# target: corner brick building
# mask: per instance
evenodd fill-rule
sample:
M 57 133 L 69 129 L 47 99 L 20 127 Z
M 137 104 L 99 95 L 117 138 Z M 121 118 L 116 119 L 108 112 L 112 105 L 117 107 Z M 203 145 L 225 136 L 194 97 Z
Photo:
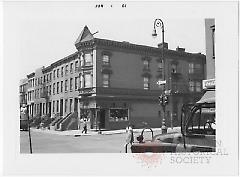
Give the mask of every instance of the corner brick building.
M 79 118 L 82 114 L 89 118 L 91 128 L 114 129 L 125 128 L 130 121 L 137 128 L 143 127 L 147 124 L 151 127 L 161 127 L 163 113 L 161 107 L 158 103 L 158 96 L 161 95 L 163 88 L 156 83 L 160 80 L 163 80 L 163 72 L 165 72 L 166 82 L 166 89 L 171 90 L 169 98 L 169 103 L 166 107 L 166 126 L 180 126 L 180 120 L 181 107 L 183 103 L 195 102 L 201 98 L 202 81 L 205 77 L 206 60 L 205 55 L 198 53 L 195 54 L 186 52 L 184 48 L 178 48 L 175 50 L 168 49 L 167 43 L 161 44 L 157 47 L 151 47 L 124 42 L 95 38 L 86 26 L 85 26 L 75 43 L 77 52 L 59 60 L 47 67 L 40 68 L 27 76 L 28 80 L 28 97 L 27 101 L 31 116 L 49 114 L 52 116 L 57 113 L 64 117 L 74 112 Z M 164 46 L 165 66 L 163 66 L 161 55 L 163 45 Z

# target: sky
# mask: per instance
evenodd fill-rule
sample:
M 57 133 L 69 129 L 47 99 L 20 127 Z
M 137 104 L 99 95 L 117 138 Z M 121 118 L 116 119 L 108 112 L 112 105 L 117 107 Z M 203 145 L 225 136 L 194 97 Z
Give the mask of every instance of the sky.
M 18 73 L 19 80 L 42 66 L 48 66 L 52 63 L 73 53 L 77 50 L 73 44 L 86 24 L 92 33 L 99 31 L 94 37 L 120 41 L 126 41 L 137 44 L 156 47 L 158 43 L 162 41 L 160 28 L 157 29 L 158 37 L 154 39 L 151 35 L 153 30 L 153 23 L 156 18 L 162 18 L 165 28 L 165 42 L 167 42 L 170 49 L 175 50 L 178 46 L 185 48 L 187 52 L 191 52 L 196 53 L 200 52 L 205 54 L 205 33 L 204 18 L 194 14 L 198 12 L 189 12 L 184 15 L 184 9 L 187 4 L 181 8 L 181 6 L 176 6 L 172 7 L 171 4 L 154 2 L 148 3 L 127 2 L 125 8 L 121 7 L 123 3 L 119 2 L 90 3 L 84 2 L 8 2 L 4 4 L 4 27 L 5 47 L 8 45 L 12 52 L 7 53 L 8 57 L 17 61 L 19 70 Z M 103 8 L 95 8 L 99 4 L 103 4 Z M 174 14 L 174 11 L 180 11 L 181 13 Z

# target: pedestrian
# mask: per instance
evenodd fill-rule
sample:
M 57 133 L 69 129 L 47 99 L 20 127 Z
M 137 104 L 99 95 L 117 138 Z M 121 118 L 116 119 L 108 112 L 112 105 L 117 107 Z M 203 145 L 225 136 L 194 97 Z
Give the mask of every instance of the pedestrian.
M 132 126 L 133 125 L 129 124 L 128 125 L 126 128 L 127 135 L 126 140 L 127 145 L 129 142 L 132 146 L 133 140 L 134 142 L 133 130 Z
M 87 123 L 85 118 L 84 120 L 83 129 L 82 134 L 84 131 L 86 135 L 87 132 Z

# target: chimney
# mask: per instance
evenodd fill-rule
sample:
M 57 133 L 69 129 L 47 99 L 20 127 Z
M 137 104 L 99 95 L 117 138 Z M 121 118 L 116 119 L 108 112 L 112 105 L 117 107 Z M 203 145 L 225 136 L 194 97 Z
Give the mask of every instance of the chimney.
M 164 49 L 168 49 L 168 43 L 165 43 L 164 41 Z M 163 46 L 162 42 L 161 44 L 160 42 L 158 45 L 158 48 L 162 48 Z
M 179 45 L 176 49 L 176 51 L 183 52 L 185 52 L 185 48 L 180 48 Z

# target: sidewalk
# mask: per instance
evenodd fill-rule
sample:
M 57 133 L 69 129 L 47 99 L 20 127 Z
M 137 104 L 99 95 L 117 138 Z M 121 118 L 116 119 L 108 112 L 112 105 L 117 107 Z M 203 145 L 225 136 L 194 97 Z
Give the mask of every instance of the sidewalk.
M 95 130 L 88 130 L 87 134 L 82 133 L 82 130 L 77 130 L 59 131 L 45 129 L 41 129 L 31 128 L 31 131 L 38 132 L 53 134 L 67 136 L 84 136 L 101 135 L 106 135 L 121 134 L 126 133 L 126 131 L 125 129 L 115 130 L 107 130 L 101 131 L 101 134 L 99 134 L 99 132 L 94 129 Z M 174 132 L 180 132 L 180 127 L 174 127 L 173 129 L 169 128 L 168 128 L 167 132 L 169 133 Z M 141 133 L 143 129 L 134 129 L 133 132 L 136 133 Z M 152 128 L 153 132 L 157 131 L 161 132 L 161 128 Z M 150 132 L 150 130 L 148 129 L 146 129 L 145 132 Z

